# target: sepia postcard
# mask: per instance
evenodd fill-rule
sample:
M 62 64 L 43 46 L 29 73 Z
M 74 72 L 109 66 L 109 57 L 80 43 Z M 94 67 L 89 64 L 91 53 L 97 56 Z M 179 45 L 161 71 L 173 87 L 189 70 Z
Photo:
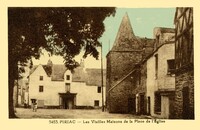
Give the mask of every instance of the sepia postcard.
M 178 127 L 189 128 L 193 126 L 198 129 L 197 123 L 199 119 L 198 102 L 199 93 L 198 82 L 198 56 L 196 53 L 199 47 L 198 26 L 199 10 L 195 2 L 187 3 L 187 1 L 182 3 L 172 1 L 166 4 L 156 0 L 155 3 L 149 1 L 125 2 L 107 3 L 101 2 L 84 4 L 64 1 L 37 2 L 31 1 L 14 2 L 9 1 L 2 1 L 1 15 L 2 27 L 1 33 L 2 35 L 2 63 L 1 68 L 3 73 L 2 78 L 2 88 L 0 113 L 0 117 L 2 124 L 2 128 L 26 129 L 30 127 L 35 128 L 62 129 L 78 127 L 91 128 L 109 127 L 121 129 L 120 127 L 128 129 L 137 128 L 147 128 L 151 127 L 166 128 Z

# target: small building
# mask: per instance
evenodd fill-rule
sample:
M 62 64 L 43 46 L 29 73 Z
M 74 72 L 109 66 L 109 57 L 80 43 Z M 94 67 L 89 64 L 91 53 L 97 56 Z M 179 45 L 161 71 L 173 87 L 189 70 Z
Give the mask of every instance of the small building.
M 102 106 L 102 100 L 101 69 L 88 69 L 84 68 L 84 62 L 82 61 L 79 67 L 78 67 L 72 72 L 69 70 L 63 65 L 58 65 L 54 64 L 50 61 L 49 60 L 47 65 L 42 65 L 34 66 L 31 71 L 29 78 L 29 103 L 37 101 L 38 107 L 45 108 L 61 108 L 65 109 L 84 108 L 98 108 Z M 105 69 L 103 72 L 104 78 L 105 76 Z
M 180 8 L 176 8 L 176 11 L 174 21 L 176 33 L 175 34 L 175 56 L 176 76 L 175 99 L 175 110 L 174 115 L 176 116 L 173 118 L 182 119 L 194 119 L 194 51 L 193 30 L 193 8 L 189 8 L 181 7 Z

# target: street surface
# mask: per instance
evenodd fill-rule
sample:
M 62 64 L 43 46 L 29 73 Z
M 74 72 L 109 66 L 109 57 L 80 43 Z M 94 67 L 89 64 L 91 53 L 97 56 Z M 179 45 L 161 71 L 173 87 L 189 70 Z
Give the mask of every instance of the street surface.
M 70 109 L 72 110 L 66 109 L 38 109 L 37 112 L 33 112 L 32 109 L 16 108 L 16 114 L 19 118 L 26 119 L 38 118 L 47 119 L 147 119 L 152 117 L 144 116 L 138 116 L 130 114 L 115 114 L 106 112 L 102 112 L 102 110 L 100 109 L 85 110 L 81 109 Z

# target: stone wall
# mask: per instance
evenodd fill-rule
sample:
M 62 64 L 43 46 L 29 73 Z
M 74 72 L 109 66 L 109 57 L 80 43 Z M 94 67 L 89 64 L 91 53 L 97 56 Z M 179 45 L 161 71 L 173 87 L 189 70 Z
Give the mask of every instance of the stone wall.
M 176 76 L 175 80 L 176 84 L 175 101 L 175 111 L 174 118 L 179 119 L 194 119 L 194 54 L 193 49 L 194 44 L 193 39 L 193 8 L 192 8 L 178 7 L 180 8 L 176 8 L 175 19 L 175 27 L 176 31 L 175 44 L 175 56 L 176 72 Z
M 175 101 L 175 113 L 174 118 L 183 119 L 194 119 L 194 72 L 195 71 L 191 70 L 176 75 L 176 84 Z M 186 87 L 188 87 L 189 91 L 188 94 L 188 98 L 189 100 L 184 100 L 183 92 L 183 88 Z M 183 106 L 184 102 L 188 104 L 187 105 L 186 107 Z M 185 97 L 186 99 L 187 99 L 187 97 Z M 184 111 L 185 109 L 185 113 Z
M 137 95 L 136 102 L 137 105 L 135 106 L 137 107 L 136 110 L 137 114 L 147 114 L 147 100 L 146 93 L 147 89 L 146 91 L 147 86 L 146 88 L 147 78 L 147 64 L 145 61 L 143 64 L 142 62 L 138 71 L 137 71 L 135 75 L 136 77 L 136 81 L 137 85 L 136 89 L 133 90 L 133 94 L 136 95 Z M 142 95 L 142 98 L 145 98 L 143 99 L 141 99 L 141 98 Z
M 114 85 L 120 81 L 128 74 L 132 71 L 136 63 L 137 63 L 141 60 L 142 56 L 141 54 L 142 52 L 138 51 L 140 52 L 110 52 L 107 57 L 107 63 L 108 61 L 107 70 L 107 95 L 107 107 L 110 113 L 111 112 L 126 113 L 129 111 L 128 104 L 128 99 L 132 97 L 133 97 L 132 94 L 133 88 L 135 88 L 135 84 L 133 78 L 136 76 L 130 75 L 115 87 L 113 90 L 109 91 L 109 89 L 113 87 Z

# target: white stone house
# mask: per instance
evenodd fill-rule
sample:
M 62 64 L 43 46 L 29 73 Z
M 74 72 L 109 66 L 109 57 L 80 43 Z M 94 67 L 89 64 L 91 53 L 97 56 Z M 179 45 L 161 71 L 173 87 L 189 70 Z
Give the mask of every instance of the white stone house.
M 171 118 L 174 110 L 173 106 L 174 101 L 175 83 L 175 76 L 174 72 L 175 66 L 174 60 L 175 54 L 174 30 L 175 29 L 165 28 L 155 28 L 154 31 L 154 36 L 156 40 L 154 52 L 151 54 L 147 60 L 147 91 L 148 103 L 147 111 L 153 116 L 161 118 Z
M 102 100 L 101 69 L 85 69 L 83 63 L 84 62 L 82 62 L 80 67 L 76 68 L 72 74 L 71 71 L 67 70 L 65 66 L 63 65 L 54 65 L 50 60 L 47 65 L 41 65 L 35 66 L 33 67 L 29 76 L 29 101 L 30 103 L 36 101 L 38 105 L 38 107 L 49 108 L 60 108 L 67 109 L 91 107 L 97 108 L 102 106 Z M 105 78 L 105 69 L 103 72 Z M 104 87 L 105 85 L 105 79 L 104 80 Z M 105 97 L 105 93 L 104 91 L 104 99 Z M 105 91 L 105 88 L 103 90 Z

